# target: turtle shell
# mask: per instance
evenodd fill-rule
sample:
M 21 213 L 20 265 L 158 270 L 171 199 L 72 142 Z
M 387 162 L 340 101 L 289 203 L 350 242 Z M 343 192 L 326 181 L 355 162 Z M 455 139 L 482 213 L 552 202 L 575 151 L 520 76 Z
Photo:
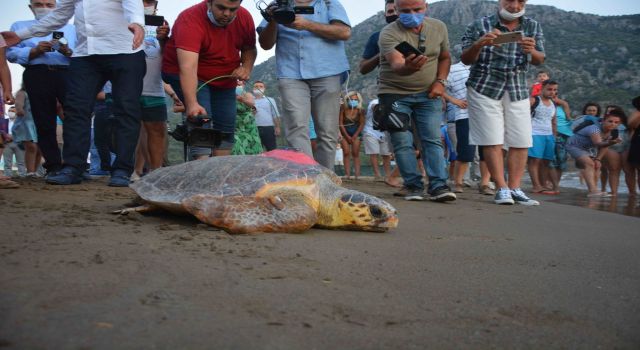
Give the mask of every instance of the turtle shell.
M 303 180 L 307 183 L 314 183 L 319 174 L 325 174 L 334 182 L 339 185 L 341 181 L 334 173 L 318 164 L 305 164 L 275 157 L 256 155 L 246 156 L 225 156 L 208 158 L 204 160 L 192 161 L 173 166 L 157 169 L 130 186 L 143 199 L 150 202 L 178 205 L 186 199 L 199 194 L 208 194 L 216 197 L 245 196 L 252 196 L 266 185 L 294 180 Z

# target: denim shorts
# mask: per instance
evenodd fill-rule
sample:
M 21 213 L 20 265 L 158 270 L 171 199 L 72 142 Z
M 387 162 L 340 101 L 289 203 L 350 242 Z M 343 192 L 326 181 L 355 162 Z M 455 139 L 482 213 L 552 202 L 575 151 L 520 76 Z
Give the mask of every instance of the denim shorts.
M 195 124 L 188 120 L 185 123 L 189 129 L 196 127 L 208 128 L 225 133 L 221 145 L 216 149 L 223 150 L 229 150 L 233 148 L 234 140 L 234 134 L 236 119 L 236 101 L 235 88 L 218 88 L 207 85 L 197 92 L 197 99 L 199 104 L 207 111 L 207 115 L 211 118 L 209 122 L 202 124 Z M 170 84 L 180 99 L 184 101 L 184 96 L 180 84 L 179 76 L 175 74 L 162 73 L 162 77 L 165 82 Z M 190 158 L 195 158 L 199 156 L 211 154 L 211 148 L 194 147 L 190 147 Z M 198 81 L 199 86 L 205 82 Z
M 567 168 L 567 164 L 568 154 L 566 147 L 566 143 L 569 138 L 569 136 L 561 134 L 558 134 L 555 139 L 555 156 L 554 160 L 550 162 L 549 167 L 554 169 L 558 169 L 564 172 Z

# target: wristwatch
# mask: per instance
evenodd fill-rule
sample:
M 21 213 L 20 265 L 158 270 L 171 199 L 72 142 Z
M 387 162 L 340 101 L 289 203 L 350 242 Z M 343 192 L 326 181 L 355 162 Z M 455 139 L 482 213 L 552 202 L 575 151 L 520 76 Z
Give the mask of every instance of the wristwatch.
M 446 86 L 448 85 L 446 80 L 442 79 L 436 79 L 436 83 L 437 82 L 441 83 L 444 87 L 448 87 Z

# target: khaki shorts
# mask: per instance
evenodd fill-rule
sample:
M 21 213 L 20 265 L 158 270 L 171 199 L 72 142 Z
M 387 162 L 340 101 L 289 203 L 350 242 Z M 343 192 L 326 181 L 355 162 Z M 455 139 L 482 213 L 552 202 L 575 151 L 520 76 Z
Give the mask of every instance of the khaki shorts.
M 385 155 L 390 155 L 391 153 L 388 140 L 386 135 L 381 139 L 371 135 L 365 134 L 363 139 L 364 143 L 365 150 L 365 154 L 370 155 L 376 154 Z
M 483 95 L 468 86 L 467 92 L 469 119 L 469 143 L 473 145 L 489 146 L 490 145 L 504 145 L 504 148 L 528 148 L 532 146 L 532 128 L 531 119 L 530 102 L 528 98 L 520 101 L 511 101 L 508 92 L 505 92 L 501 100 L 495 100 Z

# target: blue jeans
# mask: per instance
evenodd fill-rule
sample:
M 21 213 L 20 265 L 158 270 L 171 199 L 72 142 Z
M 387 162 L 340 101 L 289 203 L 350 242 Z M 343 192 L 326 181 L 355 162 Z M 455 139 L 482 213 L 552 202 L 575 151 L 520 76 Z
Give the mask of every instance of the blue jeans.
M 133 54 L 95 55 L 72 58 L 68 77 L 67 102 L 64 107 L 65 115 L 63 136 L 64 140 L 63 159 L 65 166 L 72 166 L 78 174 L 86 169 L 86 162 L 90 147 L 91 135 L 91 113 L 94 108 L 97 93 L 102 89 L 106 81 L 111 81 L 113 88 L 113 104 L 115 149 L 116 159 L 111 167 L 113 171 L 118 170 L 131 174 L 134 166 L 134 155 L 139 135 L 140 125 L 140 98 L 146 67 L 144 52 L 141 51 Z
M 380 103 L 388 105 L 392 103 L 392 110 L 410 115 L 421 143 L 421 157 L 429 179 L 429 192 L 446 184 L 448 177 L 444 155 L 444 150 L 441 138 L 440 126 L 443 119 L 442 103 L 440 98 L 431 99 L 427 97 L 426 93 L 407 95 L 383 94 L 379 95 Z M 406 187 L 413 190 L 422 190 L 424 186 L 421 174 L 417 168 L 417 161 L 414 150 L 412 130 L 390 132 L 391 140 L 398 166 Z
M 199 104 L 207 111 L 207 115 L 212 119 L 203 125 L 197 125 L 187 120 L 185 122 L 189 129 L 196 127 L 207 128 L 220 131 L 224 133 L 222 142 L 218 149 L 223 150 L 229 150 L 233 148 L 234 140 L 234 135 L 237 109 L 236 108 L 236 101 L 235 88 L 218 88 L 207 85 L 198 92 L 196 96 Z M 184 101 L 184 97 L 180 83 L 179 75 L 166 73 L 162 73 L 163 80 L 171 86 L 181 100 Z M 200 147 L 190 147 L 189 152 L 190 159 L 200 156 L 212 154 L 211 149 Z M 205 82 L 203 81 L 198 81 L 198 87 Z

